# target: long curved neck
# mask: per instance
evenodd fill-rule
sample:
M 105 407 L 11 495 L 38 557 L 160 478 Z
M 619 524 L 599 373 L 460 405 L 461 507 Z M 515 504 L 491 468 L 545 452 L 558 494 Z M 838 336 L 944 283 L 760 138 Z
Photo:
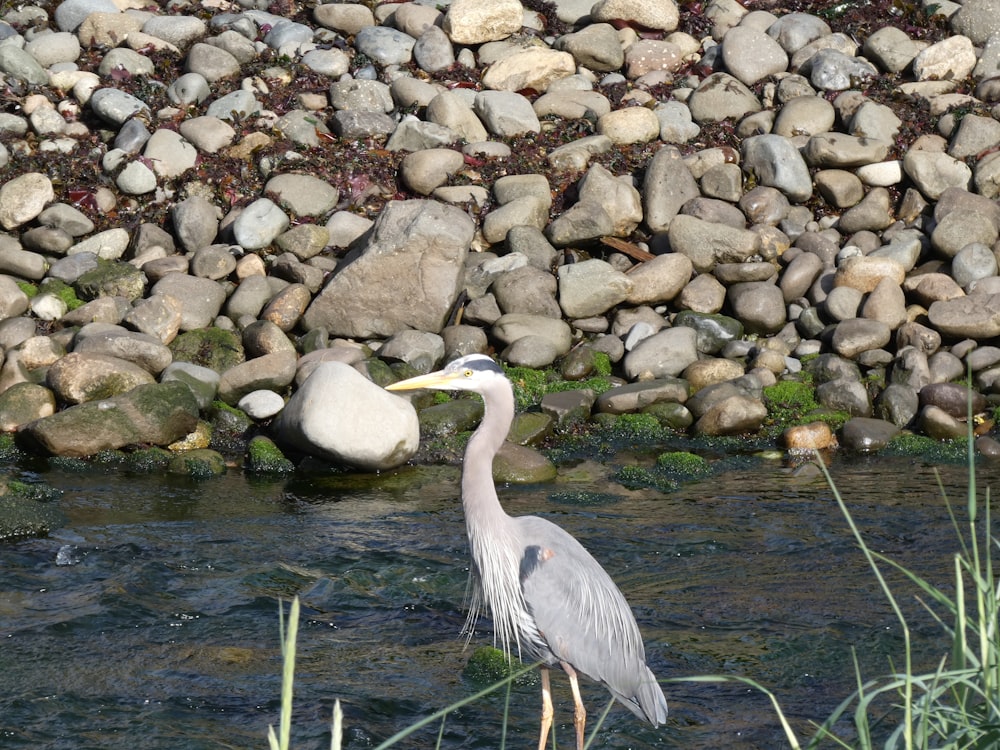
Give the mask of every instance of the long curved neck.
M 463 506 L 470 529 L 478 528 L 480 523 L 488 524 L 506 516 L 499 502 L 493 481 L 493 460 L 505 440 L 514 416 L 514 401 L 512 389 L 506 381 L 499 381 L 496 387 L 492 387 L 483 393 L 484 405 L 484 417 L 470 439 L 465 452 L 462 485 Z
M 512 519 L 501 507 L 493 481 L 492 468 L 493 460 L 507 435 L 514 415 L 513 393 L 509 382 L 502 380 L 493 384 L 482 393 L 485 409 L 483 419 L 467 445 L 462 476 L 462 499 L 474 569 L 473 579 L 478 582 L 478 590 L 473 597 L 465 630 L 471 634 L 482 605 L 486 605 L 493 615 L 495 639 L 507 654 L 521 653 L 521 620 L 524 607 L 518 578 L 522 551 Z

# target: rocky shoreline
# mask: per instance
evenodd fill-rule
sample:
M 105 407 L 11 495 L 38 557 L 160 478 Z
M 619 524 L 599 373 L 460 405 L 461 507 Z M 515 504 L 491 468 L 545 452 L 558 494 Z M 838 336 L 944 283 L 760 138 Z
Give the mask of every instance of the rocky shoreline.
M 965 437 L 970 390 L 958 383 L 971 371 L 980 450 L 997 454 L 989 410 L 1000 392 L 1000 122 L 1000 0 L 924 3 L 800 3 L 791 8 L 762 1 L 589 0 L 355 4 L 257 0 L 149 3 L 138 0 L 67 0 L 8 8 L 0 21 L 0 169 L 0 348 L 0 425 L 24 449 L 68 458 L 151 444 L 181 451 L 245 452 L 250 466 L 290 469 L 285 458 L 256 460 L 243 437 L 364 470 L 394 467 L 414 456 L 420 429 L 411 405 L 377 386 L 473 351 L 491 352 L 511 367 L 557 370 L 562 381 L 604 384 L 552 394 L 541 405 L 549 424 L 643 411 L 682 434 L 717 436 L 759 433 L 774 422 L 772 388 L 788 380 L 808 384 L 818 424 L 781 433 L 782 447 L 876 451 L 904 429 L 941 439 Z

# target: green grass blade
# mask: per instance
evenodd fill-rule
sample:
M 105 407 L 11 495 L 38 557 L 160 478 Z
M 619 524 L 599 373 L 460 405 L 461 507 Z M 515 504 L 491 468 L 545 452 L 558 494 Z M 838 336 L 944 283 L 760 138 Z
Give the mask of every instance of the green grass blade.
M 502 687 L 506 684 L 519 678 L 539 665 L 532 664 L 514 672 L 502 680 L 484 689 L 473 695 L 458 701 L 420 720 L 398 732 L 377 746 L 374 750 L 383 750 L 404 739 L 423 727 L 442 718 L 458 708 L 476 701 Z

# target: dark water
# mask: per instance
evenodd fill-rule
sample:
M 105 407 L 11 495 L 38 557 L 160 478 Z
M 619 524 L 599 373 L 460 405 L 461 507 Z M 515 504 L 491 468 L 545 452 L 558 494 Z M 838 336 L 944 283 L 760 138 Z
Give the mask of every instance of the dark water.
M 49 538 L 0 545 L 0 748 L 39 750 L 129 748 L 176 750 L 265 747 L 267 725 L 278 721 L 281 667 L 278 640 L 278 598 L 302 597 L 293 740 L 296 748 L 328 748 L 332 700 L 340 698 L 346 714 L 348 747 L 371 747 L 409 724 L 482 688 L 461 676 L 470 652 L 460 638 L 467 558 L 461 509 L 455 498 L 458 469 L 421 467 L 350 483 L 333 475 L 255 483 L 239 475 L 198 483 L 163 478 L 50 472 L 40 477 L 60 490 L 68 524 Z M 746 675 L 774 689 L 797 729 L 824 718 L 855 687 L 849 648 L 854 645 L 868 677 L 888 672 L 888 658 L 902 661 L 901 632 L 823 480 L 791 477 L 776 461 L 690 485 L 675 493 L 630 492 L 608 481 L 609 466 L 587 462 L 563 468 L 559 483 L 501 491 L 509 512 L 545 514 L 575 534 L 609 570 L 631 602 L 646 638 L 650 666 L 661 679 L 707 674 Z M 835 463 L 832 472 L 873 548 L 947 586 L 957 543 L 932 468 L 915 461 L 852 459 Z M 787 746 L 766 697 L 743 686 L 679 683 L 665 685 L 671 712 L 667 726 L 654 731 L 619 706 L 611 710 L 595 748 L 778 748 Z M 443 748 L 499 748 L 504 699 L 502 692 L 452 713 L 444 727 Z M 538 725 L 538 685 L 513 688 L 507 747 L 533 747 Z M 925 666 L 947 650 L 937 627 L 913 602 L 913 590 L 891 575 L 913 621 Z M 553 675 L 560 745 L 571 745 L 571 703 L 565 679 Z M 966 481 L 963 467 L 942 467 L 944 481 L 963 518 Z M 596 502 L 575 506 L 562 500 L 567 489 L 606 493 Z M 440 726 L 436 724 L 399 747 L 433 747 Z M 602 712 L 607 694 L 593 686 L 584 693 L 593 718 Z M 981 470 L 980 485 L 997 484 L 995 467 Z M 487 622 L 473 645 L 491 642 Z

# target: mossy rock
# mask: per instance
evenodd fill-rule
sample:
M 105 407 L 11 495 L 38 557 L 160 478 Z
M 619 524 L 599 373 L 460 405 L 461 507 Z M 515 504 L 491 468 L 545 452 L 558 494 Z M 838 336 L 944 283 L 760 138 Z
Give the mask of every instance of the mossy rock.
M 653 416 L 663 426 L 675 430 L 682 431 L 687 429 L 694 421 L 693 415 L 684 405 L 676 402 L 668 402 L 664 401 L 652 404 L 643 408 L 640 413 Z
M 134 451 L 126 455 L 125 466 L 134 473 L 147 474 L 165 471 L 173 456 L 170 451 L 156 446 Z
M 196 479 L 206 479 L 225 474 L 227 469 L 224 457 L 216 451 L 209 449 L 199 449 L 177 454 L 172 458 L 167 468 L 168 473 L 183 475 Z
M 810 384 L 795 380 L 784 380 L 763 389 L 763 398 L 768 411 L 768 421 L 781 430 L 814 420 L 810 415 L 818 409 L 819 405 L 815 397 L 815 388 Z
M 169 346 L 175 361 L 187 362 L 212 369 L 220 373 L 245 361 L 245 353 L 239 333 L 215 327 L 211 327 L 182 333 L 173 340 Z
M 553 420 L 549 415 L 539 412 L 524 412 L 516 415 L 513 422 L 507 438 L 511 442 L 521 445 L 534 445 L 540 442 L 553 433 Z
M 704 458 L 693 453 L 682 451 L 659 454 L 656 463 L 656 469 L 679 481 L 685 481 L 702 478 L 709 476 L 712 472 L 712 467 Z
M 501 448 L 493 463 L 493 477 L 496 482 L 519 484 L 538 483 L 550 481 L 557 476 L 557 470 L 555 464 L 539 452 L 529 447 L 517 445 L 507 441 Z
M 463 671 L 463 677 L 477 684 L 484 685 L 491 685 L 504 680 L 523 669 L 524 665 L 520 661 L 509 656 L 499 649 L 488 646 L 483 646 L 476 649 L 468 661 Z M 529 672 L 514 680 L 514 684 L 531 684 L 533 672 Z
M 211 441 L 209 447 L 226 455 L 234 456 L 241 456 L 246 452 L 248 441 L 252 436 L 252 432 L 255 428 L 253 421 L 246 413 L 239 409 L 219 401 L 213 401 L 206 414 L 211 428 Z
M 964 439 L 938 441 L 926 436 L 905 432 L 892 438 L 880 455 L 885 456 L 900 456 L 915 457 L 936 463 L 960 463 L 968 459 L 968 441 Z
M 66 305 L 68 310 L 72 311 L 83 305 L 85 302 L 78 297 L 76 291 L 73 287 L 58 279 L 50 277 L 44 280 L 36 293 L 41 293 L 50 294 L 60 299 Z
M 677 490 L 680 484 L 677 480 L 656 469 L 653 469 L 632 465 L 622 467 L 612 475 L 612 480 L 629 489 L 654 489 L 664 493 L 669 493 Z
M 606 353 L 596 351 L 588 346 L 581 346 L 573 349 L 561 362 L 559 371 L 562 379 L 572 382 L 579 381 L 593 377 L 601 376 L 606 377 L 610 375 L 612 369 L 610 359 Z
M 0 540 L 5 540 L 28 537 L 43 536 L 64 523 L 65 519 L 53 500 L 60 496 L 59 492 L 46 486 L 15 481 L 11 481 L 0 487 Z
M 295 471 L 295 465 L 288 459 L 284 455 L 275 443 L 267 437 L 261 436 L 254 436 L 248 445 L 246 461 L 247 470 L 251 473 L 260 475 L 265 474 L 287 474 Z
M 103 297 L 121 297 L 134 301 L 141 298 L 145 291 L 147 279 L 142 271 L 129 263 L 101 260 L 96 268 L 81 275 L 75 282 L 75 289 L 81 298 L 88 301 Z
M 443 436 L 471 430 L 477 425 L 482 418 L 484 410 L 482 401 L 478 399 L 466 398 L 461 398 L 428 407 L 420 411 L 418 415 L 421 435 L 426 436 Z

